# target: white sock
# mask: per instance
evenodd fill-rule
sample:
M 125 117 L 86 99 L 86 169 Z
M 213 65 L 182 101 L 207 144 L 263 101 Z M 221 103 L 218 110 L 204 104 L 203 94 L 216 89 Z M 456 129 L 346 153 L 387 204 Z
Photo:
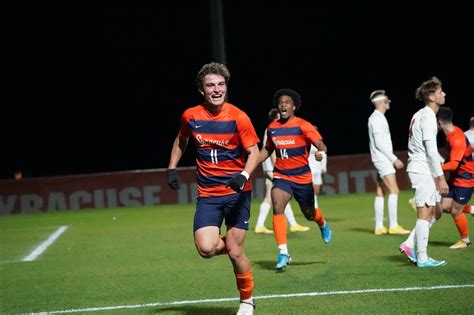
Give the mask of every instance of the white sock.
M 316 194 L 314 194 L 314 206 L 315 208 L 319 208 L 318 203 L 318 199 Z
M 292 208 L 289 202 L 288 202 L 285 208 L 284 213 L 288 222 L 291 228 L 292 227 L 297 225 Z
M 462 240 L 466 243 L 470 243 L 470 238 L 468 237 L 466 238 L 462 238 Z
M 430 230 L 431 228 L 434 224 L 435 222 L 436 224 L 436 220 L 437 221 L 435 217 L 431 217 L 433 218 L 429 221 L 429 226 Z
M 375 228 L 382 228 L 383 226 L 384 206 L 384 197 L 382 196 L 377 196 L 376 195 L 374 204 L 375 214 Z
M 397 213 L 398 195 L 396 194 L 389 194 L 388 199 L 388 211 L 390 228 L 396 228 L 398 225 L 397 217 Z
M 425 220 L 418 219 L 416 222 L 416 226 L 415 226 L 417 238 L 416 242 L 417 246 L 417 261 L 422 262 L 420 263 L 425 262 L 428 258 L 427 249 L 429 237 L 429 222 Z
M 284 254 L 288 255 L 288 251 L 287 244 L 280 244 L 282 245 L 278 245 L 279 252 L 280 254 Z
M 264 225 L 265 220 L 268 214 L 271 207 L 271 205 L 270 204 L 266 202 L 262 202 L 260 206 L 258 218 L 257 220 L 256 227 L 263 227 Z
M 408 247 L 413 248 L 415 247 L 415 240 L 416 232 L 416 228 L 413 228 L 407 239 L 404 242 Z

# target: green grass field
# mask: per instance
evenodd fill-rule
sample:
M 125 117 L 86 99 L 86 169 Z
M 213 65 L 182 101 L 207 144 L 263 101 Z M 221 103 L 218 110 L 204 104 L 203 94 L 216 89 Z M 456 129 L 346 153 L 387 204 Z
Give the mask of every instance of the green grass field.
M 62 312 L 125 314 L 235 314 L 238 307 L 238 294 L 230 262 L 226 256 L 218 256 L 208 260 L 200 258 L 194 247 L 192 231 L 194 204 L 134 208 L 122 208 L 4 216 L 0 220 L 0 313 Z M 310 232 L 288 234 L 289 249 L 294 261 L 284 272 L 278 273 L 274 270 L 277 252 L 273 235 L 256 235 L 250 229 L 246 242 L 246 252 L 253 265 L 257 314 L 474 314 L 474 247 L 463 250 L 451 250 L 447 247 L 460 238 L 451 217 L 446 215 L 430 230 L 429 256 L 449 261 L 446 267 L 422 269 L 409 264 L 398 251 L 398 246 L 405 236 L 373 235 L 373 193 L 341 196 L 323 196 L 318 200 L 333 231 L 333 242 L 327 246 L 322 242 L 319 230 L 313 222 Z M 399 223 L 410 230 L 414 226 L 416 216 L 407 203 L 411 192 L 402 192 L 399 202 Z M 34 261 L 26 262 L 20 261 L 61 226 L 69 226 L 66 231 Z M 253 200 L 251 228 L 256 222 L 260 200 Z M 307 225 L 298 209 L 294 206 L 297 222 Z M 472 235 L 474 220 L 469 216 L 470 231 Z M 205 299 L 223 299 L 206 303 Z M 266 225 L 271 227 L 270 215 Z

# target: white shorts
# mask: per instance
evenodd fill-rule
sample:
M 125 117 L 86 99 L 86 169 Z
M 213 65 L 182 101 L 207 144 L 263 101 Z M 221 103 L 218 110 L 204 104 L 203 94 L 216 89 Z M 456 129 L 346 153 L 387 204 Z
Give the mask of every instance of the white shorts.
M 425 174 L 414 173 L 408 172 L 412 187 L 415 191 L 415 202 L 417 207 L 422 207 L 426 205 L 431 206 L 435 206 L 437 202 L 441 202 L 441 196 L 437 190 L 436 191 L 435 180 L 431 175 Z
M 383 177 L 390 174 L 394 174 L 397 172 L 396 171 L 392 163 L 388 162 L 390 161 L 380 160 L 382 161 L 377 161 L 373 162 L 374 165 L 380 177 Z
M 323 181 L 322 180 L 322 174 L 319 172 L 315 173 L 312 173 L 312 180 L 313 184 L 320 185 L 322 185 Z

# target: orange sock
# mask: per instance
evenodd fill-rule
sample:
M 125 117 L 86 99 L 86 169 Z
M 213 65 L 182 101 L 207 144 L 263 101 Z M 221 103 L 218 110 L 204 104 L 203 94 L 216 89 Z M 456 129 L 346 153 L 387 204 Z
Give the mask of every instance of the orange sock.
M 323 227 L 325 223 L 325 219 L 320 208 L 315 208 L 315 221 L 318 225 L 319 227 Z
M 274 233 L 277 244 L 278 245 L 287 244 L 287 222 L 284 214 L 276 214 L 278 215 L 273 215 L 273 225 Z
M 466 213 L 471 213 L 472 208 L 471 204 L 467 204 L 463 209 L 463 212 Z
M 243 300 L 248 299 L 252 297 L 254 284 L 252 274 L 252 270 L 250 270 L 250 271 L 244 274 L 238 274 L 234 275 L 236 276 L 237 287 L 239 291 L 240 295 L 240 299 Z
M 467 219 L 463 213 L 460 213 L 459 215 L 453 218 L 457 227 L 458 230 L 461 236 L 461 238 L 468 238 L 469 236 L 468 223 Z

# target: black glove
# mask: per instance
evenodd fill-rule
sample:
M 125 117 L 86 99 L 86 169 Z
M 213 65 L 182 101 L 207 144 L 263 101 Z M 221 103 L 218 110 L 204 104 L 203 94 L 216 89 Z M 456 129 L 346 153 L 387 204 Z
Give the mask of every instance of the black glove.
M 235 191 L 239 193 L 244 189 L 247 178 L 242 174 L 238 174 L 238 175 L 234 177 L 227 183 L 226 187 L 229 187 Z
M 174 190 L 180 189 L 181 183 L 180 184 L 180 179 L 178 176 L 176 169 L 168 169 L 166 173 L 167 173 L 167 182 L 170 188 Z

